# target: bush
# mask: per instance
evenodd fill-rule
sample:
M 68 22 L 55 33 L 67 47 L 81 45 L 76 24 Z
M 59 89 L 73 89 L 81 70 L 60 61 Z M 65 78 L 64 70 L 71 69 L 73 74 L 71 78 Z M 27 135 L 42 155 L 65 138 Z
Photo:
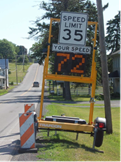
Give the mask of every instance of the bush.
M 19 63 L 23 63 L 23 56 L 20 55 L 17 61 Z M 26 56 L 25 55 L 24 62 L 24 63 L 28 63 L 29 61 L 28 57 Z
M 95 99 L 100 100 L 104 100 L 104 95 L 102 94 L 98 94 L 100 95 L 96 95 L 95 98 Z
M 13 81 L 8 84 L 13 85 L 14 85 L 14 82 Z
M 117 99 L 115 98 L 120 99 L 120 93 L 116 92 L 111 94 L 111 99 Z
M 8 74 L 11 74 L 11 71 L 9 69 Z
M 111 95 L 111 99 L 120 99 L 120 93 L 116 92 L 117 93 L 112 93 Z M 102 94 L 98 94 L 100 95 L 97 95 L 96 94 L 95 99 L 100 100 L 104 100 L 104 95 Z

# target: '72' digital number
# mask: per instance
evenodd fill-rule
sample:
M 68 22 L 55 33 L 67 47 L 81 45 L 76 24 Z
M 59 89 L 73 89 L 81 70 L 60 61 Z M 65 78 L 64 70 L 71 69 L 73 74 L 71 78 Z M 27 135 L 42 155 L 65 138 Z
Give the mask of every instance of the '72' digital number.
M 75 34 L 74 32 L 75 37 L 74 40 L 77 41 L 81 41 L 83 38 L 82 34 L 82 30 L 75 30 Z M 71 38 L 71 30 L 69 29 L 64 29 L 64 32 L 66 32 L 66 37 L 63 37 L 64 40 L 70 40 Z

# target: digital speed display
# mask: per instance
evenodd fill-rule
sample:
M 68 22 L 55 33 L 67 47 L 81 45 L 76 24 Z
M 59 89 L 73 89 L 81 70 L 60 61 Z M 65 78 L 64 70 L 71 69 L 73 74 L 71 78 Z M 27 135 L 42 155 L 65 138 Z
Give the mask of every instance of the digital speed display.
M 57 73 L 55 72 L 60 73 L 64 73 L 69 74 L 67 73 L 80 74 L 84 74 L 85 70 L 84 72 L 85 68 L 85 55 L 81 54 L 76 54 L 60 53 L 56 53 L 55 60 L 54 72 Z

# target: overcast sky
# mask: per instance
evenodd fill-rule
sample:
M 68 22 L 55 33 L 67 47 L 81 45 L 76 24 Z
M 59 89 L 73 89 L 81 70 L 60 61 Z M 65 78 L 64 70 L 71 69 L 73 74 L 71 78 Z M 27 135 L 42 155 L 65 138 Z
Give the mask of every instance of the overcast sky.
M 17 45 L 22 45 L 24 46 L 29 50 L 35 42 L 35 40 L 31 39 L 29 40 L 25 38 L 28 37 L 29 27 L 33 27 L 32 22 L 34 19 L 35 21 L 37 17 L 41 17 L 44 13 L 44 11 L 39 9 L 38 4 L 42 1 L 28 0 L 0 0 L 0 39 L 6 39 L 16 44 Z M 104 12 L 104 19 L 105 29 L 106 27 L 106 22 L 109 20 L 114 18 L 114 17 L 118 12 L 120 8 L 119 7 L 119 1 L 121 0 L 102 0 L 102 3 L 103 5 L 109 2 L 109 6 Z M 96 3 L 96 0 L 92 0 L 92 2 Z M 46 2 L 49 0 L 45 0 Z

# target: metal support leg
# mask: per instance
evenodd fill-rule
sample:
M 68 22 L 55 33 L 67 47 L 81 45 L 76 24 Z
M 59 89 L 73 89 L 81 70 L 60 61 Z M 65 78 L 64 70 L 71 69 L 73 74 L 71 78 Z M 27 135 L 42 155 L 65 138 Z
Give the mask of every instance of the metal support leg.
M 94 136 L 93 145 L 93 149 L 95 149 L 95 143 L 97 132 L 98 128 L 95 128 L 94 131 Z
M 57 135 L 57 131 L 55 131 L 55 135 Z
M 47 135 L 49 138 L 49 128 L 47 131 Z
M 77 132 L 76 139 L 77 141 L 78 139 L 78 134 Z

